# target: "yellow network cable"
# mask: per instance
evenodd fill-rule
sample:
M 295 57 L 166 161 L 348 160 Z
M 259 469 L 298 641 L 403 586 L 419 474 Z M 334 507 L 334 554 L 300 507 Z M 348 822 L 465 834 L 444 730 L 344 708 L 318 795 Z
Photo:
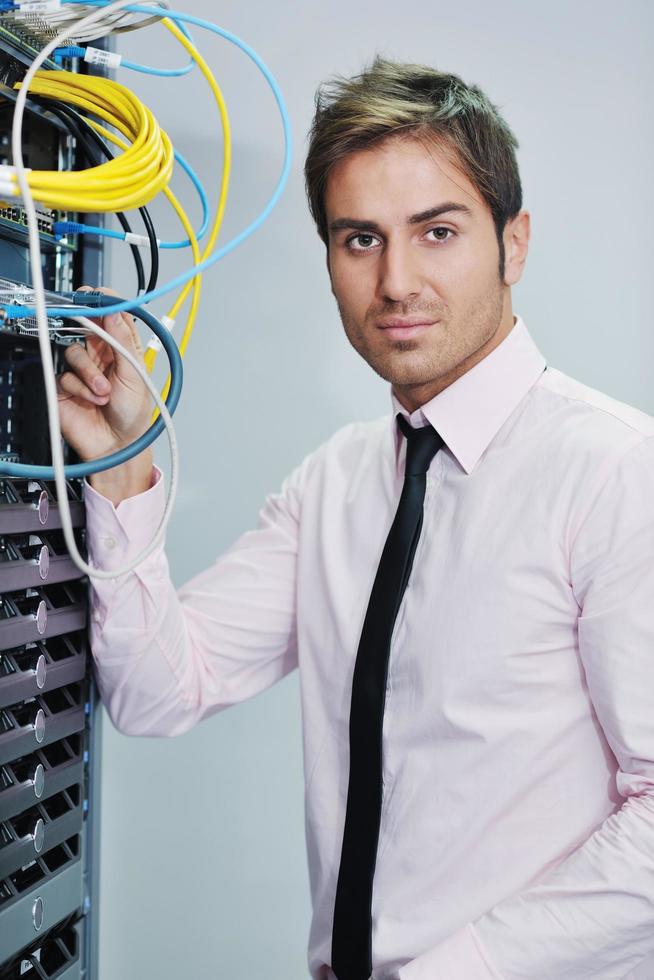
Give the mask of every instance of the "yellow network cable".
M 147 131 L 149 124 L 147 111 L 133 93 L 121 86 L 122 91 L 114 90 L 114 105 L 109 105 L 106 98 L 107 90 L 103 83 L 107 80 L 97 76 L 80 76 L 67 72 L 43 72 L 36 76 L 31 90 L 44 97 L 74 105 L 84 112 L 99 116 L 132 141 L 132 148 L 146 145 L 151 136 Z M 190 242 L 195 265 L 202 259 L 192 226 L 181 205 L 168 187 L 164 185 L 163 190 L 179 217 L 185 232 Z M 89 117 L 88 122 L 105 138 L 123 151 L 114 161 L 134 158 L 134 153 L 130 154 L 130 146 L 101 124 Z M 201 277 L 197 275 L 190 283 L 193 295 L 188 321 L 182 338 L 185 348 L 197 315 L 199 300 Z M 136 178 L 142 180 L 144 171 L 152 154 L 143 154 L 137 164 L 141 171 Z M 76 190 L 82 181 L 93 184 L 86 179 L 89 171 L 71 174 Z M 146 362 L 151 372 L 156 352 L 149 348 L 146 354 Z M 111 183 L 104 179 L 103 196 L 111 199 Z M 81 202 L 76 196 L 69 205 L 69 210 L 82 210 Z M 134 166 L 132 161 L 124 171 L 131 174 L 134 181 Z M 182 304 L 178 301 L 173 308 L 171 319 L 176 315 Z M 188 288 L 181 301 L 188 296 Z
M 194 46 L 168 17 L 161 21 L 186 49 L 196 62 L 208 82 L 218 106 L 223 132 L 223 167 L 219 200 L 209 236 L 200 260 L 209 256 L 212 252 L 223 221 L 231 172 L 231 129 L 227 110 L 221 90 L 210 68 Z M 193 329 L 196 316 L 199 297 L 199 282 L 202 275 L 198 275 L 186 284 L 175 303 L 167 315 L 171 320 L 175 320 L 192 287 L 194 294 L 186 325 L 179 344 L 180 353 L 183 357 Z M 144 355 L 147 369 L 152 372 L 158 351 L 149 348 Z M 171 379 L 169 373 L 161 395 L 165 399 L 168 393 Z M 154 411 L 152 419 L 156 419 L 158 412 Z
M 222 92 L 209 66 L 193 44 L 177 27 L 170 19 L 164 17 L 161 22 L 185 48 L 195 61 L 209 85 L 219 110 L 223 132 L 223 165 L 219 200 L 210 233 L 200 259 L 206 259 L 212 252 L 223 221 L 231 171 L 231 129 L 228 115 Z M 167 315 L 174 320 L 198 277 L 196 277 L 184 286 L 177 300 Z M 195 317 L 190 314 L 179 345 L 180 351 L 183 355 L 191 335 Z M 151 358 L 145 357 L 151 371 L 156 355 L 155 351 L 147 351 Z M 163 389 L 163 398 L 167 395 L 170 383 L 170 374 Z
M 127 88 L 108 78 L 81 75 L 63 71 L 37 71 L 30 88 L 31 93 L 76 106 L 104 120 L 130 140 L 124 153 L 106 162 L 82 171 L 30 171 L 27 176 L 30 188 L 36 199 L 53 208 L 85 212 L 110 212 L 143 206 L 167 186 L 171 179 L 173 167 L 173 148 L 169 137 L 159 126 L 151 111 Z M 17 181 L 14 196 L 19 196 Z M 14 87 L 22 87 L 19 81 Z
M 223 221 L 231 173 L 232 146 L 230 121 L 222 92 L 209 66 L 195 46 L 177 27 L 170 19 L 163 18 L 162 23 L 184 47 L 194 60 L 207 81 L 216 102 L 219 111 L 223 133 L 223 164 L 219 197 L 212 225 L 203 251 L 198 258 L 192 245 L 195 264 L 207 258 L 213 250 Z M 197 315 L 201 278 L 200 274 L 187 282 L 167 315 L 169 319 L 174 321 L 192 289 L 193 295 L 187 321 L 179 343 L 179 350 L 183 357 L 191 336 Z M 194 236 L 188 233 L 188 219 L 178 202 L 174 205 L 191 244 L 195 241 Z M 145 354 L 145 361 L 149 372 L 153 370 L 157 354 L 156 350 L 148 349 Z M 88 121 L 106 138 L 116 143 L 116 138 L 105 129 L 89 119 Z M 168 376 L 162 394 L 165 399 L 169 389 L 170 376 Z M 59 76 L 60 73 L 49 72 L 44 74 Z M 82 76 L 86 79 L 95 79 L 97 76 Z M 111 123 L 127 136 L 125 130 Z
M 76 106 L 83 111 L 100 117 L 132 141 L 132 150 L 136 145 L 144 146 L 150 137 L 148 112 L 135 95 L 123 86 L 108 92 L 114 97 L 113 105 L 108 105 L 106 79 L 96 76 L 81 76 L 68 72 L 42 72 L 37 75 L 31 89 L 35 94 Z M 201 254 L 190 223 L 180 203 L 166 185 L 163 190 L 179 217 L 191 244 L 195 265 L 201 260 Z M 123 152 L 113 160 L 132 160 L 134 154 L 130 152 L 130 146 L 101 124 L 89 117 L 88 123 L 107 140 L 120 148 Z M 197 276 L 192 279 L 190 285 L 194 292 L 187 325 L 182 340 L 185 348 L 197 315 L 201 277 Z M 82 183 L 88 183 L 88 171 L 69 174 L 76 188 Z M 152 156 L 151 152 L 147 156 L 143 153 L 137 165 L 141 168 L 137 180 L 143 180 L 148 160 Z M 150 348 L 146 354 L 146 362 L 151 372 L 156 352 Z M 111 184 L 105 178 L 102 196 L 111 199 Z M 69 206 L 69 210 L 83 210 L 76 196 Z M 177 314 L 182 304 L 178 301 L 173 308 L 171 319 Z M 134 165 L 131 161 L 124 173 L 134 174 Z M 181 299 L 188 297 L 188 288 Z
M 206 79 L 215 98 L 219 110 L 223 132 L 223 165 L 220 192 L 217 208 L 206 245 L 199 260 L 194 256 L 195 265 L 209 256 L 212 252 L 223 221 L 231 172 L 231 128 L 225 102 L 220 88 L 210 68 L 194 46 L 169 18 L 163 18 L 162 23 L 186 49 L 196 62 Z M 183 358 L 194 327 L 199 297 L 200 274 L 186 284 L 167 315 L 174 322 L 192 287 L 194 292 L 187 322 L 179 344 L 180 352 Z M 157 350 L 148 349 L 144 357 L 149 372 L 153 370 L 157 354 Z M 170 375 L 168 375 L 161 396 L 166 399 L 170 385 Z M 156 410 L 153 415 L 154 420 L 158 414 Z
M 169 187 L 165 187 L 163 192 L 175 211 L 190 242 L 193 256 L 194 264 L 198 264 L 202 258 L 193 227 L 183 207 Z M 195 321 L 199 304 L 202 276 L 199 274 L 190 281 L 190 285 L 193 289 L 193 295 L 187 323 L 179 346 L 181 355 L 183 355 Z M 103 126 L 92 119 L 87 119 L 89 123 L 103 138 L 125 150 L 126 145 L 121 139 L 113 134 Z M 157 351 L 149 347 L 144 356 L 148 371 L 151 373 Z M 170 320 L 174 318 L 174 314 L 182 304 L 178 301 L 169 313 Z M 164 401 L 168 392 L 169 380 L 165 390 Z M 187 296 L 189 290 L 185 290 Z
M 201 254 L 189 218 L 168 185 L 172 173 L 173 149 L 167 134 L 161 130 L 149 109 L 126 87 L 101 76 L 87 76 L 64 71 L 41 71 L 36 74 L 30 87 L 32 93 L 73 105 L 103 120 L 127 138 L 127 144 L 93 119 L 86 119 L 103 137 L 121 148 L 124 152 L 108 162 L 81 172 L 52 172 L 30 171 L 29 177 L 30 186 L 37 199 L 61 210 L 82 211 L 117 211 L 142 206 L 162 190 L 176 212 L 190 242 L 195 265 L 212 253 L 223 221 L 231 172 L 231 128 L 223 95 L 211 69 L 190 40 L 166 17 L 161 21 L 193 58 L 207 81 L 218 106 L 223 132 L 223 163 L 219 199 L 205 247 Z M 192 289 L 193 295 L 186 324 L 179 344 L 180 354 L 184 355 L 197 315 L 201 284 L 201 273 L 185 284 L 167 316 L 174 321 Z M 145 355 L 146 365 L 151 373 L 156 359 L 156 350 L 148 349 Z M 163 389 L 163 398 L 168 394 L 170 375 Z M 125 183 L 133 192 L 125 197 Z

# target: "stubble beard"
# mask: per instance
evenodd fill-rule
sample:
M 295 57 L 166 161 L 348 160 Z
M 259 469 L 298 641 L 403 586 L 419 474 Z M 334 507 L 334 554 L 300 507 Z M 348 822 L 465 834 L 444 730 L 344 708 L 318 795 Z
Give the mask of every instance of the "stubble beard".
M 446 313 L 405 306 L 389 311 L 378 312 L 367 318 L 371 323 L 381 315 L 424 315 L 426 321 L 439 320 L 434 329 L 441 334 L 436 346 L 426 344 L 424 337 L 413 340 L 397 340 L 383 345 L 387 350 L 376 349 L 369 339 L 378 328 L 364 325 L 363 330 L 337 299 L 337 306 L 346 335 L 351 345 L 381 378 L 397 387 L 428 385 L 448 375 L 463 362 L 470 358 L 494 336 L 502 320 L 504 300 L 502 284 L 498 283 L 497 288 L 464 314 L 464 325 L 460 321 L 453 326 Z

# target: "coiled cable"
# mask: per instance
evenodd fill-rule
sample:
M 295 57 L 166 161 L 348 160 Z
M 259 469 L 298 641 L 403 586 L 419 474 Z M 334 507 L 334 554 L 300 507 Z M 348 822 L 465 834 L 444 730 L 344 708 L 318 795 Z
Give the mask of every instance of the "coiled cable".
M 135 306 L 132 312 L 148 326 L 158 338 L 168 358 L 171 372 L 171 383 L 165 401 L 169 414 L 173 415 L 180 398 L 183 381 L 183 363 L 175 341 L 164 325 L 147 309 Z M 128 446 L 93 462 L 67 465 L 64 470 L 65 479 L 80 478 L 104 471 L 127 461 L 152 444 L 165 426 L 159 416 L 143 435 Z M 89 308 L 96 317 L 99 311 L 103 311 L 113 303 L 115 297 L 93 292 L 80 291 L 71 293 L 62 293 L 63 297 L 72 301 L 71 305 L 64 307 L 66 317 L 82 315 L 79 310 Z M 0 461 L 0 476 L 52 480 L 56 477 L 54 467 Z M 48 352 L 52 361 L 48 336 Z
M 147 292 L 136 301 L 124 300 L 120 303 L 114 303 L 108 312 L 112 313 L 130 310 L 133 302 L 147 303 L 186 283 L 200 272 L 222 259 L 240 245 L 264 223 L 276 205 L 287 183 L 290 171 L 292 155 L 292 141 L 290 121 L 283 96 L 273 75 L 257 53 L 244 41 L 232 33 L 202 18 L 176 10 L 170 10 L 160 15 L 172 21 L 191 24 L 207 30 L 223 38 L 238 47 L 251 59 L 264 76 L 271 89 L 279 110 L 284 134 L 284 152 L 281 172 L 271 197 L 259 215 L 238 234 L 223 246 L 185 272 L 176 276 L 155 290 Z M 40 52 L 32 67 L 41 64 L 62 41 L 71 36 L 72 32 L 59 35 Z M 33 309 L 10 306 L 7 311 L 14 316 L 30 316 L 34 313 Z M 129 4 L 129 11 L 140 13 L 152 11 L 140 4 Z M 83 0 L 63 0 L 65 5 L 79 5 Z M 51 312 L 55 315 L 65 315 L 65 311 L 55 307 Z M 84 309 L 83 314 L 93 316 L 93 309 Z M 102 0 L 100 5 L 106 10 L 109 5 Z
M 103 212 L 124 210 L 146 204 L 170 183 L 173 167 L 173 149 L 170 139 L 158 124 L 151 111 L 125 86 L 103 76 L 88 76 L 62 71 L 37 71 L 29 83 L 30 93 L 81 108 L 104 120 L 124 135 L 129 141 L 123 153 L 107 162 L 80 172 L 31 170 L 26 175 L 28 187 L 38 200 L 52 208 L 86 212 Z M 14 167 L 6 167 L 4 171 L 5 189 L 10 195 L 21 196 Z M 13 87 L 20 90 L 25 82 L 19 81 Z

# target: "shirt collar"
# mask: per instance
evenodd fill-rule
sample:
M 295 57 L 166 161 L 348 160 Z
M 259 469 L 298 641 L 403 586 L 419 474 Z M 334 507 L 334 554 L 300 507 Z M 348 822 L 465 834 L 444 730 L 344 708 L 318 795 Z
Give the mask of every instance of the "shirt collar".
M 546 366 L 546 360 L 533 340 L 520 316 L 514 316 L 514 327 L 498 346 L 459 378 L 411 414 L 401 405 L 391 390 L 393 413 L 391 420 L 395 443 L 396 464 L 399 469 L 402 435 L 394 419 L 399 411 L 414 427 L 431 424 L 468 475 L 507 418 L 539 378 Z

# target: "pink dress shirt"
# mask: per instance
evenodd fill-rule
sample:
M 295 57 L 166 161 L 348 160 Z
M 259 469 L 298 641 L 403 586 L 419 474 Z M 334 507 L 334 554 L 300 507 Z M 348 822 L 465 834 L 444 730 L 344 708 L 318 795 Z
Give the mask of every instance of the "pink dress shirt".
M 373 980 L 607 980 L 654 977 L 654 417 L 599 392 L 547 365 L 519 316 L 497 349 L 408 418 L 413 425 L 433 424 L 446 442 L 428 471 L 422 533 L 393 634 L 383 729 L 383 803 L 372 907 Z M 168 736 L 187 731 L 205 717 L 254 696 L 299 667 L 303 723 L 306 841 L 313 912 L 307 959 L 312 980 L 334 980 L 330 965 L 331 929 L 348 783 L 348 722 L 354 661 L 376 567 L 401 493 L 405 447 L 393 417 L 401 408 L 393 398 L 393 415 L 345 426 L 305 459 L 264 503 L 256 529 L 245 532 L 214 564 L 175 592 L 161 548 L 128 576 L 93 583 L 91 640 L 101 694 L 114 725 L 125 734 Z M 90 561 L 101 567 L 118 567 L 145 546 L 165 506 L 163 480 L 156 470 L 149 490 L 117 506 L 86 487 Z

